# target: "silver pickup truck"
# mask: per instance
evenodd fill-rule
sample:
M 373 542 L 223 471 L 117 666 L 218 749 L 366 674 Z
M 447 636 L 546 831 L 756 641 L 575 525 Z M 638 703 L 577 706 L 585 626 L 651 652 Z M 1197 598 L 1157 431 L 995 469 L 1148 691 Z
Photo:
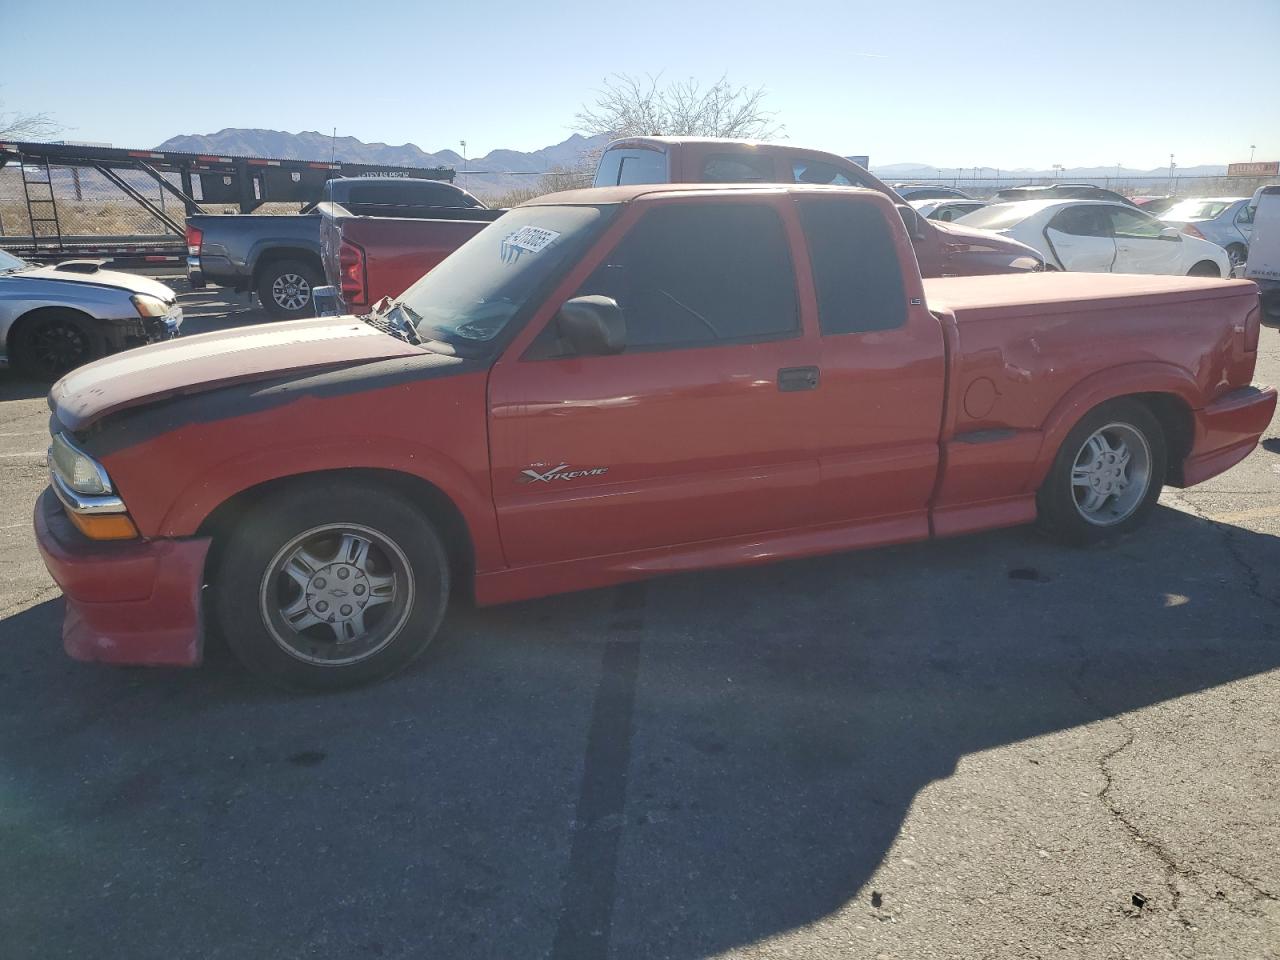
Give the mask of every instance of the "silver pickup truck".
M 255 214 L 198 215 L 187 218 L 187 276 L 195 289 L 213 284 L 256 293 L 263 307 L 274 316 L 290 319 L 314 315 L 312 288 L 325 282 L 321 256 L 321 217 L 314 212 L 279 216 Z M 466 191 L 447 182 L 403 177 L 336 178 L 325 185 L 324 200 L 368 216 L 402 216 L 406 210 L 426 208 L 482 208 L 482 202 Z

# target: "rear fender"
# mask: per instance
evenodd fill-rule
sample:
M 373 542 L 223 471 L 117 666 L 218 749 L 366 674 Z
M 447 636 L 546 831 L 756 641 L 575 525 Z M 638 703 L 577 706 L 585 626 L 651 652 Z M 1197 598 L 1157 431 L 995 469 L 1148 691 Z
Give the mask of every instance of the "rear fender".
M 1040 448 L 1025 491 L 1032 492 L 1042 484 L 1060 447 L 1072 429 L 1092 410 L 1107 401 L 1130 395 L 1155 393 L 1175 396 L 1193 410 L 1204 405 L 1204 396 L 1190 372 L 1174 365 L 1160 362 L 1141 362 L 1105 369 L 1082 380 L 1057 403 L 1044 422 Z

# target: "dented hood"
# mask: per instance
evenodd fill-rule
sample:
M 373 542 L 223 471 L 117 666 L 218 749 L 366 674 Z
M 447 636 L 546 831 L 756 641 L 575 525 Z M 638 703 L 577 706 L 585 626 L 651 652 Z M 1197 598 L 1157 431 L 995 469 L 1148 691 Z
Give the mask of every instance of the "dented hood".
M 358 319 L 325 317 L 272 324 L 262 328 L 245 328 L 181 338 L 109 356 L 74 370 L 53 385 L 48 404 L 64 427 L 78 431 L 110 413 L 182 394 L 200 392 L 233 383 L 272 378 L 295 372 L 348 366 L 404 356 L 420 356 L 421 349 L 379 331 Z

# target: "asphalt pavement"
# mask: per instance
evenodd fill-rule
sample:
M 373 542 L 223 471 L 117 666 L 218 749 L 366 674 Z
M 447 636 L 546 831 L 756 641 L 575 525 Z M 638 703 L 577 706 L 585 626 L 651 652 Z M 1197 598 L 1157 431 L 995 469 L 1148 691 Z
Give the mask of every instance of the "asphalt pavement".
M 481 610 L 453 609 L 432 649 L 398 678 L 338 696 L 291 696 L 259 685 L 215 647 L 200 670 L 124 669 L 70 662 L 60 650 L 61 600 L 35 552 L 29 513 L 45 481 L 45 387 L 0 374 L 0 958 L 24 958 L 617 958 L 1278 958 L 1280 945 L 1280 422 L 1246 463 L 1193 490 L 1169 492 L 1144 530 L 1083 551 L 1060 548 L 1023 529 L 741 570 L 701 573 Z M 244 296 L 188 296 L 188 330 L 265 321 Z M 1263 330 L 1257 380 L 1280 384 L 1280 333 Z

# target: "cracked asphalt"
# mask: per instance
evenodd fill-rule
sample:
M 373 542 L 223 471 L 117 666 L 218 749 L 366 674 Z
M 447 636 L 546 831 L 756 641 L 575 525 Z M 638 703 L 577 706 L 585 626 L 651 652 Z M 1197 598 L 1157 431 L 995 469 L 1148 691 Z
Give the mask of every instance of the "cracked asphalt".
M 217 648 L 199 671 L 116 669 L 70 662 L 60 651 L 61 602 L 34 548 L 28 515 L 43 484 L 47 413 L 41 388 L 0 373 L 0 956 L 18 958 L 470 957 L 623 958 L 1280 958 L 1280 422 L 1245 464 L 1190 491 L 1167 490 L 1150 524 L 1126 539 L 1085 550 L 1064 550 L 1023 529 L 737 571 L 709 572 L 483 610 L 455 608 L 434 647 L 406 673 L 377 687 L 326 697 L 291 697 L 256 685 Z M 192 328 L 260 321 L 241 297 L 187 296 Z M 1280 384 L 1280 333 L 1263 330 L 1257 380 Z

